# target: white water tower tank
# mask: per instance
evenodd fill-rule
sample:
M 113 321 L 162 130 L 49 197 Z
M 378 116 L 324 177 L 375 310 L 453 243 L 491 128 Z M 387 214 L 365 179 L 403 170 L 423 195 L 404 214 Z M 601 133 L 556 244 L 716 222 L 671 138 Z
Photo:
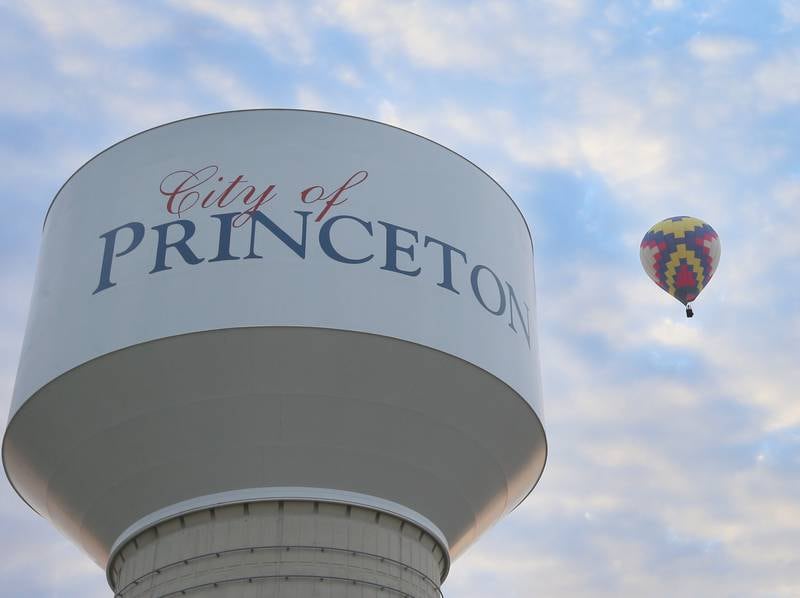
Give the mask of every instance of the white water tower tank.
M 523 215 L 499 185 L 474 164 L 437 143 L 395 127 L 345 115 L 293 110 L 255 110 L 213 114 L 174 122 L 140 133 L 103 151 L 78 170 L 59 191 L 47 215 L 29 317 L 3 449 L 5 472 L 20 496 L 103 566 L 116 596 L 438 596 L 451 561 L 492 524 L 519 505 L 536 484 L 546 461 L 546 441 L 542 425 L 532 240 Z

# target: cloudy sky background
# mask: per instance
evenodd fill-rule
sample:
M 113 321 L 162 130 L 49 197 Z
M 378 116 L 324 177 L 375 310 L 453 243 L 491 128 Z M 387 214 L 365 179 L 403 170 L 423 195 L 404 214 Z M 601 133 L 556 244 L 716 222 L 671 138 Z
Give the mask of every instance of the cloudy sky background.
M 540 485 L 527 501 L 455 563 L 444 588 L 447 598 L 554 596 L 800 596 L 800 111 L 800 0 L 637 0 L 599 3 L 587 0 L 393 2 L 373 0 L 257 1 L 235 0 L 112 1 L 0 0 L 0 412 L 8 412 L 45 210 L 62 183 L 91 156 L 122 138 L 163 122 L 212 111 L 259 107 L 296 107 L 342 112 L 389 122 L 439 141 L 479 164 L 506 188 L 529 219 L 535 241 L 541 347 L 550 458 Z M 7 483 L 0 483 L 0 596 L 108 597 L 104 573 L 23 504 Z M 723 241 L 720 269 L 686 321 L 681 306 L 652 284 L 640 268 L 637 243 L 655 221 L 684 213 L 712 223 Z

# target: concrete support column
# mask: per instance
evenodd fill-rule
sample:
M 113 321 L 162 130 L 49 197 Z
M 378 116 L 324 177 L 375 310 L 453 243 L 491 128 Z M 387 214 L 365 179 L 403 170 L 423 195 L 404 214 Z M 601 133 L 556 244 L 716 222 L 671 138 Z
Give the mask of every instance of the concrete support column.
M 439 587 L 445 572 L 446 558 L 442 548 L 431 535 L 414 524 L 389 514 L 361 507 L 325 502 L 288 500 L 237 504 L 198 511 L 157 524 L 132 539 L 117 552 L 110 567 L 110 578 L 117 598 L 139 598 L 188 596 L 194 598 L 302 598 L 310 597 L 339 598 L 441 598 Z

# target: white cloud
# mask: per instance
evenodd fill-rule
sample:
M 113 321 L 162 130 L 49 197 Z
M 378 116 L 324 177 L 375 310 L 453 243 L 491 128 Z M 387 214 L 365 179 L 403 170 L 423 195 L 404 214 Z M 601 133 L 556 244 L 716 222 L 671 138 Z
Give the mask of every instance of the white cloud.
M 755 46 L 750 41 L 732 37 L 714 36 L 703 36 L 695 36 L 688 44 L 689 51 L 696 59 L 706 62 L 721 62 L 733 60 L 752 54 L 755 50 Z
M 0 573 L 4 581 L 0 596 L 79 596 L 83 598 L 107 598 L 110 592 L 102 570 L 75 546 L 60 536 L 56 530 L 49 528 L 49 523 L 38 516 L 17 497 L 10 488 L 4 488 L 0 496 L 0 523 L 4 531 L 4 546 L 13 546 L 13 550 L 7 550 L 0 567 Z
M 170 0 L 170 5 L 210 19 L 232 29 L 246 33 L 276 61 L 291 63 L 308 63 L 314 59 L 313 28 L 309 27 L 309 20 L 304 4 L 282 0 L 266 3 L 249 0 Z
M 800 177 L 797 178 L 781 180 L 775 183 L 772 193 L 781 208 L 792 210 L 800 208 Z
M 782 16 L 786 24 L 791 27 L 800 24 L 800 0 L 781 0 L 780 7 Z
M 306 85 L 297 87 L 295 95 L 297 108 L 312 110 L 334 111 L 333 107 L 329 106 L 320 93 L 310 86 Z
M 41 206 L 41 218 L 43 218 L 48 204 L 66 178 L 98 152 L 97 148 L 89 145 L 74 145 L 69 141 L 46 138 L 41 151 L 29 153 L 15 152 L 0 144 L 0 159 L 7 169 L 4 179 L 10 184 L 25 184 L 33 180 L 41 182 L 46 190 L 44 195 L 21 195 L 20 199 L 33 205 Z M 4 295 L 6 280 L 0 282 L 0 295 L 10 299 L 12 295 Z M 27 297 L 25 308 L 27 310 Z
M 779 108 L 788 105 L 800 103 L 800 50 L 794 49 L 779 54 L 761 66 L 755 74 L 755 84 L 762 97 L 765 107 L 769 109 Z
M 579 129 L 578 136 L 581 150 L 591 168 L 600 174 L 613 185 L 622 184 L 637 180 L 643 182 L 661 179 L 666 173 L 670 155 L 669 143 L 666 138 L 635 126 L 628 125 L 618 122 L 597 126 L 587 125 Z
M 35 74 L 16 71 L 3 73 L 4 90 L 0 95 L 0 113 L 20 115 L 30 115 L 45 112 L 53 106 L 53 100 L 50 89 L 43 79 Z
M 139 132 L 144 129 L 192 116 L 205 110 L 199 111 L 190 104 L 180 99 L 172 98 L 159 99 L 158 97 L 126 97 L 119 95 L 115 95 L 100 99 L 104 109 L 110 117 L 118 117 L 120 121 L 120 127 L 117 136 L 122 138 Z M 120 139 L 113 139 L 112 144 Z
M 326 2 L 321 13 L 331 25 L 349 29 L 369 38 L 373 50 L 382 53 L 398 51 L 408 56 L 413 62 L 432 68 L 485 67 L 496 61 L 496 51 L 486 42 L 484 25 L 493 15 L 503 21 L 503 5 L 487 3 L 481 7 L 475 4 L 446 7 L 418 3 L 408 4 L 387 4 L 378 0 L 347 0 Z
M 519 588 L 526 572 L 534 571 L 541 554 L 566 564 L 574 559 L 593 563 L 587 574 L 618 571 L 617 585 L 607 578 L 601 583 L 582 580 L 572 592 L 579 594 L 590 583 L 594 595 L 642 595 L 648 583 L 664 589 L 654 595 L 725 593 L 725 582 L 712 572 L 717 569 L 708 559 L 716 554 L 739 572 L 738 591 L 745 587 L 773 588 L 776 579 L 797 583 L 790 567 L 779 564 L 790 558 L 784 547 L 773 544 L 773 538 L 798 540 L 800 534 L 781 522 L 795 520 L 791 492 L 781 477 L 766 477 L 757 473 L 755 455 L 747 463 L 718 461 L 723 449 L 759 436 L 768 421 L 750 416 L 735 430 L 708 407 L 713 394 L 721 394 L 730 405 L 754 400 L 748 380 L 776 380 L 778 394 L 788 398 L 794 383 L 784 375 L 792 370 L 788 360 L 777 364 L 773 372 L 754 371 L 774 362 L 780 351 L 758 354 L 758 349 L 731 361 L 742 350 L 741 329 L 726 327 L 724 342 L 707 325 L 700 343 L 693 348 L 705 358 L 717 352 L 713 378 L 705 382 L 690 376 L 682 388 L 672 380 L 634 381 L 607 371 L 622 364 L 614 357 L 597 359 L 575 352 L 576 343 L 543 337 L 545 374 L 561 380 L 557 396 L 549 395 L 558 405 L 550 407 L 551 461 L 542 484 L 504 527 L 506 537 L 521 526 L 541 530 L 562 527 L 576 533 L 571 523 L 589 511 L 591 525 L 597 526 L 607 519 L 612 527 L 588 527 L 580 532 L 581 542 L 560 547 L 545 537 L 536 550 L 528 550 L 528 562 L 505 574 L 521 578 L 509 586 Z M 683 325 L 663 323 L 655 327 L 656 337 L 645 335 L 640 339 L 643 350 L 654 343 L 691 348 L 697 320 Z M 666 570 L 680 564 L 680 554 L 659 547 L 659 543 L 694 546 L 698 552 L 689 557 L 697 567 L 681 568 L 681 582 L 665 576 Z M 602 292 L 584 289 L 573 296 L 584 305 L 566 304 L 565 313 L 581 313 L 589 303 L 610 304 Z M 631 330 L 628 341 L 635 341 L 641 311 L 628 305 L 625 296 L 619 298 L 618 310 L 629 315 L 623 326 Z M 509 555 L 498 553 L 500 546 L 487 546 L 483 540 L 472 551 L 486 550 L 501 561 Z M 588 491 L 581 477 L 588 466 L 597 481 Z M 545 579 L 531 586 L 545 594 L 552 590 Z M 563 324 L 566 320 L 548 311 L 542 320 Z M 619 277 L 599 269 L 597 282 Z M 607 328 L 610 342 L 621 324 L 609 323 Z M 600 554 L 583 554 L 586 546 L 600 547 Z M 650 535 L 640 522 L 646 518 L 654 525 Z M 483 562 L 487 576 L 497 563 Z M 605 555 L 615 555 L 619 562 L 605 561 Z M 738 583 L 730 579 L 732 592 Z
M 682 4 L 682 0 L 651 0 L 651 6 L 654 10 L 665 11 L 670 11 L 675 10 L 681 8 Z
M 540 0 L 538 9 L 544 12 L 554 13 L 554 15 L 558 20 L 571 21 L 577 20 L 585 15 L 587 9 L 585 0 Z
M 350 66 L 345 65 L 341 65 L 335 69 L 335 75 L 337 79 L 349 87 L 360 88 L 364 86 L 364 82 L 356 69 Z
M 586 12 L 586 3 L 578 0 L 540 0 L 526 7 L 508 2 L 474 2 L 444 5 L 435 3 L 388 3 L 377 0 L 321 0 L 315 13 L 328 26 L 347 30 L 367 40 L 374 59 L 381 63 L 389 57 L 405 57 L 415 65 L 431 69 L 479 70 L 484 76 L 501 79 L 512 76 L 517 77 L 531 68 L 550 74 L 577 69 L 586 63 L 585 53 L 572 37 L 560 34 L 560 29 L 576 27 Z
M 489 148 L 501 148 L 509 165 L 561 170 L 582 175 L 598 174 L 617 200 L 634 210 L 649 210 L 668 201 L 677 212 L 690 211 L 701 200 L 707 216 L 721 223 L 729 211 L 723 208 L 735 191 L 730 177 L 721 176 L 728 169 L 755 174 L 768 172 L 782 148 L 765 146 L 766 139 L 730 136 L 745 134 L 752 119 L 752 91 L 746 79 L 738 75 L 729 77 L 700 77 L 678 65 L 678 72 L 661 59 L 644 59 L 617 65 L 613 71 L 587 67 L 587 75 L 549 83 L 544 94 L 532 94 L 530 114 L 523 110 L 510 110 L 503 106 L 469 105 L 454 99 L 443 100 L 433 105 L 408 107 L 391 100 L 392 110 L 378 109 L 378 116 L 447 143 L 468 144 L 490 156 Z
M 469 142 L 478 145 L 496 147 L 504 152 L 507 159 L 519 165 L 540 168 L 556 168 L 576 172 L 593 172 L 601 175 L 611 187 L 636 185 L 637 190 L 650 189 L 650 196 L 661 194 L 665 185 L 673 183 L 670 173 L 674 142 L 652 124 L 647 123 L 641 107 L 622 96 L 591 90 L 583 94 L 586 109 L 572 115 L 557 115 L 542 119 L 534 125 L 509 111 L 493 108 L 480 111 L 470 110 L 452 100 L 425 108 L 400 112 L 397 106 L 386 101 L 378 110 L 378 117 L 439 140 L 446 144 Z M 648 195 L 640 194 L 639 199 L 643 201 Z
M 677 322 L 670 318 L 663 318 L 648 329 L 646 336 L 654 342 L 664 346 L 681 348 L 692 351 L 704 340 L 701 333 L 697 326 L 693 327 L 687 323 L 681 322 Z
M 528 31 L 522 30 L 511 33 L 507 39 L 511 51 L 507 59 L 517 61 L 521 60 L 523 64 L 530 65 L 546 77 L 563 76 L 569 73 L 577 73 L 586 71 L 589 67 L 589 49 L 577 43 L 571 38 L 548 34 L 544 32 L 532 34 Z M 610 40 L 601 35 L 597 40 L 599 46 L 607 46 Z
M 67 3 L 59 0 L 31 0 L 19 4 L 18 8 L 26 13 L 36 21 L 48 37 L 59 39 L 69 39 L 80 42 L 88 39 L 110 48 L 119 48 L 143 45 L 164 34 L 167 30 L 166 21 L 128 4 L 98 0 L 79 0 Z
M 513 123 L 514 118 L 510 118 L 511 124 L 506 126 L 503 131 L 502 137 L 504 148 L 510 159 L 524 165 L 540 168 L 554 168 L 577 172 L 582 166 L 579 150 L 579 144 L 574 131 L 555 123 L 544 124 L 535 130 L 522 130 Z
M 203 88 L 222 102 L 221 109 L 240 109 L 265 107 L 265 103 L 261 96 L 246 85 L 229 70 L 218 66 L 206 65 L 197 65 L 191 71 L 191 77 Z
M 61 122 L 82 122 L 87 126 L 108 122 L 117 133 L 98 142 L 109 143 L 145 128 L 196 113 L 203 103 L 187 91 L 188 87 L 180 84 L 186 73 L 163 72 L 140 59 L 129 59 L 127 54 L 135 47 L 154 42 L 170 29 L 172 20 L 129 5 L 88 1 L 73 5 L 47 0 L 37 0 L 24 5 L 24 17 L 33 19 L 40 28 L 41 35 L 28 45 L 16 40 L 17 49 L 25 60 L 40 58 L 32 55 L 43 47 L 50 49 L 40 57 L 47 62 L 33 73 L 20 69 L 11 69 L 3 76 L 9 85 L 0 99 L 0 111 L 17 115 L 33 114 L 57 114 Z M 99 149 L 95 145 L 86 152 L 87 159 Z M 77 152 L 69 151 L 63 155 L 71 157 Z M 24 158 L 13 157 L 16 162 Z
M 380 100 L 375 109 L 375 118 L 380 121 L 390 124 L 427 137 L 434 138 L 439 142 L 447 145 L 447 139 L 440 136 L 437 137 L 437 133 L 441 132 L 440 123 L 432 118 L 432 114 L 424 111 L 412 110 L 402 110 L 393 102 L 385 98 Z
M 640 204 L 649 198 L 661 196 L 664 190 L 674 183 L 670 173 L 673 166 L 674 143 L 669 134 L 660 130 L 660 123 L 646 117 L 647 106 L 631 101 L 623 95 L 597 89 L 586 89 L 581 95 L 583 106 L 573 115 L 559 116 L 549 121 L 524 129 L 514 122 L 502 136 L 509 158 L 533 166 L 553 166 L 579 172 L 595 172 L 612 188 L 619 191 L 622 187 L 634 186 Z

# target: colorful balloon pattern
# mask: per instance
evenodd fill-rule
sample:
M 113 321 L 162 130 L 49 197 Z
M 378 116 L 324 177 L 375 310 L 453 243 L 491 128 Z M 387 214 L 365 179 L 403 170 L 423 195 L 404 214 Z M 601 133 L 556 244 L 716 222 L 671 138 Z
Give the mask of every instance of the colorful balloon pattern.
M 663 220 L 652 227 L 645 235 L 640 246 L 640 257 L 643 268 L 650 278 L 663 289 L 685 305 L 694 300 L 710 281 L 719 263 L 721 247 L 718 235 L 710 225 L 696 218 L 685 216 L 680 216 Z

